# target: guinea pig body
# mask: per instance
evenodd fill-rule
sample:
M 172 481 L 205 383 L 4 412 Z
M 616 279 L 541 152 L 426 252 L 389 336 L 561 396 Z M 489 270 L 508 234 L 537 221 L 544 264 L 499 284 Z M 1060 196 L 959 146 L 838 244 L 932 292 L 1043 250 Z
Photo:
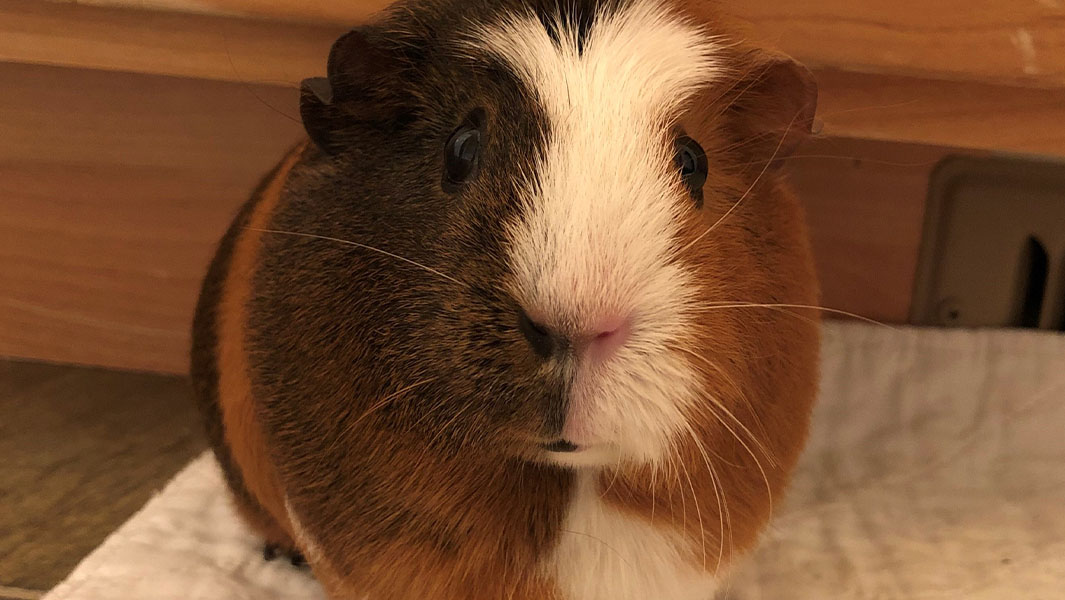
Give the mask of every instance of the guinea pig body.
M 300 109 L 311 140 L 294 149 L 263 182 L 223 239 L 204 285 L 194 329 L 192 373 L 211 440 L 242 515 L 270 544 L 303 553 L 332 599 L 709 600 L 729 565 L 755 544 L 801 450 L 817 382 L 818 327 L 816 286 L 800 205 L 784 186 L 776 166 L 810 127 L 815 92 L 806 72 L 788 60 L 743 48 L 696 10 L 655 0 L 414 0 L 338 40 L 329 59 L 329 78 L 306 83 Z

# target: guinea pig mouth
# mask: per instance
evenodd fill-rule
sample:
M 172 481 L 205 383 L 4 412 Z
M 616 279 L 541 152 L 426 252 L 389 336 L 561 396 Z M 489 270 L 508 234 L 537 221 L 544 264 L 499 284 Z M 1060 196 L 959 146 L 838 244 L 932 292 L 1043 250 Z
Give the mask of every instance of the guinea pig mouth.
M 552 465 L 570 468 L 598 468 L 617 463 L 619 459 L 619 449 L 612 444 L 606 443 L 601 443 L 589 445 L 580 445 L 564 439 L 539 443 L 540 455 L 532 459 L 538 462 L 545 462 Z
M 562 439 L 547 443 L 541 444 L 542 449 L 548 452 L 561 453 L 571 453 L 576 452 L 580 449 L 577 445 L 567 440 Z

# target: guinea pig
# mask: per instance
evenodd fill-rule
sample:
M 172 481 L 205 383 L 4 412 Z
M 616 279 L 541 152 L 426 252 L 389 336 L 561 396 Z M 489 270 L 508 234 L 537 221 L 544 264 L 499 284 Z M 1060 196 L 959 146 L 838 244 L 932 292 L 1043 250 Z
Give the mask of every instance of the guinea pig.
M 749 46 L 704 4 L 648 0 L 409 0 L 338 39 L 328 58 L 327 76 L 301 85 L 300 115 L 308 136 L 266 177 L 225 234 L 204 282 L 194 326 L 192 377 L 211 441 L 240 514 L 270 547 L 304 556 L 329 598 L 381 600 L 710 600 L 735 562 L 752 549 L 781 497 L 804 441 L 817 385 L 819 338 L 816 280 L 800 204 L 786 186 L 780 164 L 812 129 L 817 90 L 809 71 L 785 57 Z

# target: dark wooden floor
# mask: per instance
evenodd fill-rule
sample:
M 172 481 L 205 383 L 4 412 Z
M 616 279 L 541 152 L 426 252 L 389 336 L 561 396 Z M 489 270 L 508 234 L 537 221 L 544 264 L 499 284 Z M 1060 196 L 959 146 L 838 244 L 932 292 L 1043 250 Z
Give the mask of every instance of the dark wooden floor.
M 179 469 L 206 447 L 188 385 L 185 378 L 0 360 L 0 600 L 36 598 L 59 582 L 78 562 L 147 501 Z

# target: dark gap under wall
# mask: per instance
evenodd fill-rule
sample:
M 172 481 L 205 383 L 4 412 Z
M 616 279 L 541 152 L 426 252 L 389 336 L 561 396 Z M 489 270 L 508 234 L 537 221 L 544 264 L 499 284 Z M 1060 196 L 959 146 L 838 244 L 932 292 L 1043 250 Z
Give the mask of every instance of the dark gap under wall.
M 1039 327 L 1045 299 L 1049 269 L 1049 257 L 1045 247 L 1039 240 L 1032 236 L 1027 238 L 1019 267 L 1019 287 L 1015 302 L 1016 310 L 1013 326 L 1029 328 L 1035 328 Z

